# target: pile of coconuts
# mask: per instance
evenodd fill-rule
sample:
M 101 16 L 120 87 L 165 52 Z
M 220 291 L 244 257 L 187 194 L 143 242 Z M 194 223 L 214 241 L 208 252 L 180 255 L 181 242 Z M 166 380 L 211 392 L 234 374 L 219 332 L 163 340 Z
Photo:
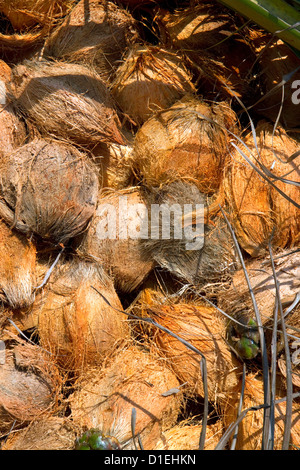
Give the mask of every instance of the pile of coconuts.
M 300 80 L 300 61 L 287 44 L 214 0 L 143 0 L 0 0 L 0 445 L 2 450 L 259 450 L 300 449 L 300 192 L 299 148 L 300 110 L 292 83 Z M 153 206 L 170 215 L 166 234 L 165 219 L 154 217 Z M 293 78 L 282 86 L 283 76 Z

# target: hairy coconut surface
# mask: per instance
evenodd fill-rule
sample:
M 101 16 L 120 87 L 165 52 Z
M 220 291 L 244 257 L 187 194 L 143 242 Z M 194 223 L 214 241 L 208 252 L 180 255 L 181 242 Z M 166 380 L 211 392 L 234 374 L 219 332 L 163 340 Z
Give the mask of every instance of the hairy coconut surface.
M 239 425 L 236 444 L 236 450 L 261 450 L 264 415 L 264 409 L 250 410 Z M 243 410 L 264 404 L 264 389 L 262 377 L 259 373 L 250 372 L 246 377 L 243 405 Z M 286 413 L 286 404 L 285 400 L 275 404 L 274 450 L 281 450 L 282 442 L 284 433 Z M 237 412 L 239 404 L 241 385 L 232 393 L 228 393 L 227 402 L 224 409 L 223 417 L 224 423 L 226 428 L 237 419 Z M 295 399 L 293 403 L 292 420 L 290 445 L 289 449 L 293 450 L 299 447 L 300 437 L 300 415 L 299 410 L 300 408 L 299 399 Z M 275 400 L 279 400 L 285 397 L 285 391 L 279 388 L 276 392 Z
M 27 307 L 33 303 L 35 295 L 34 290 L 36 279 L 36 248 L 32 242 L 23 235 L 10 229 L 2 219 L 0 222 L 0 250 L 1 254 L 0 259 L 0 301 L 13 309 Z
M 179 383 L 175 376 L 166 366 L 164 360 L 160 360 L 132 345 L 122 351 L 100 371 L 95 369 L 87 372 L 78 383 L 78 388 L 69 399 L 73 420 L 76 424 L 90 428 L 97 428 L 105 434 L 115 437 L 124 449 L 130 450 L 134 449 L 133 437 L 131 424 L 133 408 L 136 412 L 134 436 L 135 440 L 139 435 L 145 450 L 151 450 L 160 440 L 162 431 L 174 425 L 178 416 L 182 399 L 182 393 L 166 394 L 171 389 L 178 387 Z
M 144 227 L 146 208 L 140 187 L 132 187 L 120 191 L 104 192 L 99 194 L 97 209 L 93 218 L 89 226 L 77 251 L 80 255 L 89 257 L 101 265 L 114 281 L 116 288 L 124 292 L 130 292 L 137 288 L 154 267 L 154 262 L 144 250 L 141 244 L 141 238 Z
M 202 100 L 188 95 L 181 100 L 177 101 L 173 106 L 156 114 L 147 120 L 136 134 L 134 142 L 134 167 L 143 181 L 148 186 L 157 186 L 168 181 L 183 179 L 193 182 L 202 193 L 212 194 L 218 190 L 221 182 L 224 165 L 228 158 L 230 136 L 226 129 L 232 132 L 236 130 L 237 119 L 235 114 L 225 102 L 209 104 Z
M 46 349 L 52 352 L 57 363 L 69 370 L 73 370 L 76 375 L 80 374 L 88 364 L 101 366 L 105 357 L 110 354 L 126 340 L 129 334 L 126 315 L 113 309 L 122 310 L 121 303 L 115 291 L 111 280 L 104 274 L 102 269 L 93 263 L 76 261 L 61 264 L 51 278 L 45 289 L 42 299 L 36 307 L 38 311 L 38 325 L 37 329 L 40 339 L 40 344 Z
M 0 0 L 0 12 L 4 14 L 10 21 L 14 29 L 18 31 L 23 31 L 37 24 L 44 25 L 53 22 L 65 14 L 74 2 L 74 0 L 18 0 Z
M 299 220 L 297 205 L 300 201 L 298 188 L 299 182 L 299 166 L 300 158 L 297 154 L 300 145 L 280 127 L 273 134 L 273 125 L 260 120 L 256 128 L 256 138 L 250 131 L 238 146 L 239 150 L 233 151 L 231 161 L 226 165 L 224 181 L 225 192 L 233 227 L 240 245 L 252 256 L 264 255 L 273 230 L 272 245 L 282 248 L 296 246 L 299 242 Z M 264 179 L 262 175 L 266 176 L 268 180 Z M 257 170 L 252 165 L 256 166 Z
M 1 192 L 3 212 L 3 217 L 18 230 L 25 233 L 33 233 L 57 243 L 65 243 L 70 239 L 84 230 L 95 209 L 98 190 L 98 175 L 96 169 L 86 155 L 67 143 L 53 140 L 35 139 L 35 140 L 19 148 L 1 160 Z
M 184 95 L 187 93 L 192 93 L 196 91 L 194 86 L 191 81 L 191 75 L 185 67 L 180 56 L 173 52 L 156 46 L 142 46 L 138 45 L 131 48 L 124 61 L 119 67 L 116 73 L 116 77 L 111 87 L 112 93 L 122 110 L 124 114 L 129 116 L 136 125 L 142 125 L 155 112 L 168 108 Z
M 19 340 L 14 346 L 5 350 L 5 362 L 0 364 L 0 411 L 1 423 L 0 428 L 2 432 L 10 430 L 13 424 L 20 425 L 28 424 L 34 419 L 49 411 L 55 405 L 57 397 L 60 392 L 61 380 L 57 370 L 50 356 L 37 346 L 33 346 L 25 342 Z
M 16 66 L 13 70 L 13 83 L 12 87 L 14 94 L 13 103 L 28 120 L 33 123 L 42 134 L 47 136 L 51 135 L 71 141 L 80 145 L 93 146 L 101 142 L 123 144 L 123 139 L 120 133 L 120 123 L 115 108 L 115 104 L 107 87 L 99 75 L 95 73 L 91 67 L 63 62 L 40 61 L 30 60 Z
M 71 421 L 61 417 L 52 416 L 32 421 L 26 428 L 19 430 L 9 436 L 2 445 L 1 450 L 45 450 L 49 451 L 58 450 L 73 450 L 76 437 L 76 431 Z
M 128 44 L 134 42 L 137 36 L 134 19 L 129 12 L 110 1 L 103 2 L 98 0 L 86 2 L 85 0 L 80 0 L 63 22 L 50 36 L 46 42 L 45 55 L 54 57 L 69 62 L 73 62 L 90 65 L 100 74 L 102 78 L 110 79 Z

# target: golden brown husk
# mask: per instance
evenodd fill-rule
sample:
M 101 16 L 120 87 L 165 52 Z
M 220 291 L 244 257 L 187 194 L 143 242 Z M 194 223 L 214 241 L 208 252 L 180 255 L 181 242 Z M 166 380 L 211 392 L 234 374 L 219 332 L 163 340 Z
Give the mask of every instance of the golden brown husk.
M 18 230 L 29 234 L 34 233 L 45 239 L 49 239 L 57 243 L 65 243 L 70 239 L 84 230 L 95 209 L 98 190 L 98 176 L 97 171 L 88 157 L 75 147 L 63 142 L 52 140 L 35 139 L 35 140 L 19 148 L 9 155 L 5 156 L 0 162 L 1 172 L 1 195 L 4 200 L 1 204 L 8 223 L 13 224 Z
M 63 262 L 52 276 L 36 306 L 38 317 L 38 325 L 37 329 L 40 339 L 40 344 L 54 355 L 56 362 L 66 369 L 71 370 L 77 375 L 82 373 L 87 365 L 100 366 L 107 355 L 109 355 L 126 340 L 129 334 L 126 315 L 122 313 L 122 306 L 111 281 L 99 266 L 88 262 Z
M 133 407 L 136 411 L 135 438 L 139 435 L 145 450 L 151 450 L 161 440 L 161 432 L 175 424 L 180 408 L 182 397 L 181 393 L 173 394 L 166 396 L 161 395 L 171 389 L 178 387 L 179 383 L 175 376 L 166 366 L 165 361 L 157 359 L 133 345 L 131 345 L 122 351 L 99 372 L 99 369 L 89 371 L 78 384 L 78 388 L 69 399 L 73 420 L 76 424 L 90 428 L 98 428 L 105 434 L 115 437 L 124 449 L 130 450 L 134 449 L 132 437 L 131 420 Z
M 167 108 L 174 104 L 180 98 L 187 93 L 192 93 L 196 91 L 194 86 L 191 81 L 191 75 L 187 70 L 182 62 L 182 58 L 171 51 L 154 46 L 139 46 L 139 45 L 131 48 L 124 61 L 119 67 L 116 73 L 116 78 L 111 86 L 112 93 L 119 105 L 125 115 L 129 116 L 132 121 L 137 125 L 141 125 L 156 112 Z
M 120 132 L 120 124 L 113 99 L 106 85 L 99 75 L 94 72 L 91 67 L 75 64 L 69 64 L 65 62 L 37 61 L 31 59 L 13 68 L 13 84 L 14 104 L 35 127 L 44 135 L 69 140 L 80 145 L 93 146 L 101 142 L 123 144 L 124 142 Z
M 95 147 L 92 151 L 95 160 L 100 169 L 100 185 L 104 190 L 108 188 L 119 190 L 132 186 L 135 181 L 131 163 L 132 157 L 132 146 L 129 142 L 127 145 L 110 144 L 110 145 L 101 144 Z
M 230 135 L 227 131 L 236 131 L 236 115 L 225 102 L 209 104 L 197 98 L 187 96 L 177 102 L 168 109 L 161 112 L 148 119 L 139 130 L 136 135 L 134 143 L 134 167 L 143 181 L 148 186 L 159 186 L 164 183 L 173 181 L 177 179 L 183 179 L 194 183 L 202 193 L 212 194 L 218 190 L 221 182 L 224 165 L 228 158 L 229 143 Z
M 111 78 L 128 44 L 135 41 L 137 34 L 135 27 L 135 21 L 129 12 L 109 1 L 104 2 L 97 0 L 89 1 L 87 5 L 86 0 L 81 0 L 72 10 L 61 25 L 52 33 L 46 43 L 45 52 L 45 56 L 51 56 L 68 62 L 72 62 L 91 65 L 102 78 L 108 80 Z
M 299 183 L 300 179 L 298 170 L 300 157 L 296 157 L 289 162 L 288 159 L 300 149 L 298 143 L 281 128 L 277 129 L 272 138 L 273 126 L 267 122 L 261 121 L 256 127 L 256 138 L 259 154 L 256 149 L 254 138 L 251 132 L 247 134 L 243 141 L 249 150 L 241 144 L 237 146 L 257 168 L 261 171 L 260 163 L 266 167 L 264 174 L 268 177 L 269 181 L 265 180 L 245 159 L 238 150 L 233 152 L 231 162 L 227 165 L 225 170 L 224 185 L 226 197 L 229 208 L 231 222 L 240 245 L 252 256 L 263 255 L 266 251 L 273 229 L 275 230 L 272 241 L 273 246 L 282 248 L 296 246 L 299 242 L 299 233 L 300 221 L 296 205 L 289 201 L 270 184 L 270 180 L 287 196 L 298 205 L 300 201 L 298 188 L 293 184 L 289 184 L 272 177 L 282 177 L 288 180 Z M 266 174 L 268 170 L 272 175 Z

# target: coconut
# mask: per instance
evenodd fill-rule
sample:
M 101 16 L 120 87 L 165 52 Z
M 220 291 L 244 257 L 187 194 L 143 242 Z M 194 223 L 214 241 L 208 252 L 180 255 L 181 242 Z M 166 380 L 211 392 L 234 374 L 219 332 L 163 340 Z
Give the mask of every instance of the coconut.
M 171 12 L 166 10 L 158 10 L 155 20 L 159 28 L 163 43 L 183 52 L 194 70 L 197 78 L 197 86 L 203 94 L 220 92 L 223 98 L 231 98 L 236 95 L 243 98 L 251 93 L 249 71 L 255 62 L 256 56 L 243 30 L 238 28 L 243 24 L 240 18 L 220 5 L 210 2 L 201 2 L 201 3 Z
M 154 261 L 142 250 L 141 239 L 146 208 L 141 191 L 139 187 L 133 187 L 122 190 L 99 194 L 97 210 L 76 252 L 82 256 L 91 258 L 101 265 L 113 280 L 117 289 L 123 292 L 130 292 L 137 288 L 152 269 L 154 265 Z
M 61 380 L 58 371 L 52 361 L 50 356 L 42 351 L 38 346 L 33 346 L 18 339 L 16 344 L 10 347 L 5 350 L 5 362 L 0 364 L 0 428 L 2 432 L 9 431 L 13 424 L 17 426 L 27 424 L 44 413 L 49 412 L 55 404 L 60 392 Z
M 154 450 L 158 451 L 159 450 L 169 451 L 182 450 L 194 451 L 199 450 L 200 435 L 202 430 L 202 424 L 191 424 L 183 422 L 164 432 L 164 439 L 162 445 L 158 445 Z M 215 423 L 206 425 L 206 434 L 204 450 L 213 450 L 222 436 L 223 428 L 222 420 L 218 419 Z
M 30 423 L 26 428 L 19 430 L 8 436 L 7 440 L 2 445 L 1 450 L 44 450 L 48 451 L 59 450 L 73 450 L 76 437 L 76 431 L 73 424 L 66 418 L 51 416 L 38 419 Z
M 13 70 L 13 79 L 14 105 L 23 113 L 27 120 L 33 123 L 44 136 L 52 135 L 56 137 L 71 141 L 80 145 L 93 146 L 101 142 L 123 144 L 123 139 L 120 133 L 120 124 L 111 95 L 104 82 L 90 67 L 76 64 L 70 64 L 62 62 L 39 61 L 31 60 L 16 66 Z
M 264 409 L 250 410 L 243 419 L 239 425 L 236 444 L 236 450 L 261 450 L 264 415 Z M 243 411 L 253 406 L 264 405 L 264 390 L 263 379 L 259 373 L 250 372 L 246 375 L 243 405 Z M 279 450 L 281 449 L 285 426 L 286 410 L 286 400 L 275 404 L 275 421 L 274 450 Z M 239 404 L 241 384 L 232 393 L 228 394 L 227 401 L 223 415 L 224 424 L 226 428 L 237 419 L 237 412 Z M 290 445 L 289 450 L 293 450 L 299 446 L 300 430 L 300 416 L 299 412 L 300 408 L 299 401 L 294 400 L 293 404 L 291 434 Z M 279 388 L 276 392 L 275 400 L 279 400 L 285 397 L 285 392 Z
M 0 189 L 3 200 L 1 212 L 7 223 L 12 224 L 19 231 L 25 233 L 32 233 L 56 243 L 66 243 L 70 239 L 84 230 L 95 209 L 98 189 L 98 175 L 96 169 L 86 155 L 70 145 L 62 142 L 53 140 L 36 139 L 19 148 L 1 160 L 1 178 Z
M 95 263 L 75 261 L 63 262 L 56 269 L 44 290 L 43 297 L 37 306 L 38 312 L 38 325 L 37 329 L 42 347 L 47 350 L 52 352 L 58 364 L 78 375 L 88 365 L 101 365 L 106 355 L 112 354 L 126 339 L 129 333 L 126 315 L 122 313 L 122 306 L 111 281 Z
M 34 290 L 36 279 L 36 275 L 35 271 L 36 265 L 36 249 L 33 243 L 24 236 L 11 229 L 0 219 L 0 249 L 1 253 L 0 262 L 0 300 L 8 307 L 15 309 L 25 307 L 31 305 L 34 300 Z
M 0 12 L 8 18 L 15 30 L 21 31 L 36 25 L 47 25 L 52 22 L 65 15 L 68 10 L 74 2 L 74 0 L 18 0 L 0 0 Z
M 236 115 L 225 102 L 209 104 L 202 100 L 188 96 L 177 102 L 171 107 L 156 114 L 147 120 L 136 134 L 134 142 L 133 165 L 147 186 L 157 186 L 178 179 L 183 179 L 193 182 L 202 193 L 213 194 L 219 189 L 222 178 L 223 169 L 229 154 L 228 150 L 230 134 L 226 130 L 233 131 L 236 123 Z
M 45 56 L 51 56 L 69 62 L 74 62 L 84 64 L 88 64 L 94 68 L 104 79 L 109 80 L 117 67 L 117 63 L 121 58 L 129 42 L 131 43 L 135 41 L 137 34 L 135 27 L 135 21 L 129 12 L 110 1 L 103 2 L 98 0 L 91 1 L 87 4 L 85 0 L 81 0 L 72 10 L 61 25 L 52 33 L 46 42 L 45 51 Z
M 281 194 L 252 167 L 240 153 L 237 149 L 225 170 L 224 185 L 226 197 L 231 215 L 230 219 L 238 240 L 242 248 L 252 256 L 264 255 L 273 230 L 275 230 L 272 243 L 275 247 L 289 247 L 296 246 L 299 242 L 299 220 L 297 206 Z M 266 122 L 262 121 L 256 127 L 256 138 L 259 154 L 256 149 L 256 144 L 252 133 L 247 134 L 243 141 L 247 149 L 240 143 L 239 148 L 253 164 L 270 179 L 280 191 L 297 204 L 300 204 L 299 192 L 295 184 L 289 184 L 283 180 L 276 180 L 280 177 L 299 184 L 299 173 L 297 169 L 300 161 L 300 156 L 289 161 L 289 158 L 299 150 L 299 144 L 282 129 L 278 128 L 273 136 L 273 126 Z M 267 168 L 262 170 L 260 164 Z
M 133 434 L 131 425 L 134 409 L 136 413 L 134 432 L 135 440 L 139 436 L 145 450 L 152 450 L 161 438 L 161 432 L 174 425 L 178 416 L 182 399 L 182 393 L 165 393 L 178 387 L 179 383 L 174 375 L 166 366 L 164 361 L 156 359 L 149 354 L 133 345 L 129 345 L 126 349 L 119 352 L 117 356 L 102 369 L 91 370 L 78 382 L 78 388 L 69 398 L 72 420 L 78 425 L 87 429 L 96 428 L 105 434 L 113 437 L 118 440 L 122 448 L 126 450 L 134 450 Z
M 300 117 L 299 103 L 297 89 L 294 85 L 299 83 L 300 75 L 299 67 L 300 65 L 300 60 L 287 44 L 281 40 L 270 35 L 263 31 L 254 30 L 250 30 L 249 34 L 252 42 L 256 50 L 257 57 L 257 61 L 260 67 L 259 76 L 261 95 L 259 100 L 254 105 L 253 110 L 261 116 L 268 118 L 275 123 L 279 117 L 280 123 L 285 129 L 299 127 Z M 277 86 L 289 75 L 291 76 L 284 87 L 284 92 L 281 86 Z
M 147 309 L 147 304 L 143 309 L 147 317 L 152 319 L 160 325 L 198 349 L 204 356 L 206 361 L 208 394 L 209 401 L 217 403 L 225 398 L 227 393 L 238 383 L 242 368 L 241 364 L 232 353 L 225 340 L 225 329 L 226 325 L 224 320 L 214 307 L 209 307 L 198 302 L 184 302 L 179 299 L 162 304 L 156 303 Z M 153 350 L 160 356 L 165 357 L 168 363 L 180 381 L 187 384 L 192 395 L 198 395 L 204 398 L 204 389 L 201 374 L 201 364 L 202 356 L 189 348 L 178 339 L 168 333 L 153 326 L 149 341 Z
M 187 93 L 191 93 L 195 92 L 195 88 L 191 81 L 191 75 L 182 63 L 182 58 L 175 53 L 155 46 L 142 46 L 138 45 L 131 48 L 123 62 L 119 67 L 116 73 L 116 77 L 111 87 L 112 93 L 119 105 L 125 115 L 129 116 L 136 125 L 142 125 L 155 112 L 168 108 Z

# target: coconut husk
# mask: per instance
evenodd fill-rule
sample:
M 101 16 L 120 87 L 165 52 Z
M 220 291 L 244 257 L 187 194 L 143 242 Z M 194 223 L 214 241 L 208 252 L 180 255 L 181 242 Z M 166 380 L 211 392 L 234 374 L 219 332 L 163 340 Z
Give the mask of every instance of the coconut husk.
M 161 440 L 161 432 L 174 425 L 178 416 L 182 399 L 182 393 L 166 394 L 169 390 L 178 387 L 179 383 L 174 375 L 166 366 L 164 361 L 153 357 L 148 353 L 132 345 L 122 351 L 99 372 L 98 369 L 90 371 L 78 384 L 78 389 L 69 398 L 72 420 L 80 426 L 89 428 L 97 428 L 105 434 L 116 438 L 124 450 L 134 450 L 131 422 L 133 409 L 136 411 L 135 430 L 135 440 L 139 436 L 145 450 L 151 450 Z
M 180 56 L 171 51 L 154 46 L 142 46 L 138 45 L 131 48 L 116 73 L 116 77 L 112 85 L 112 93 L 119 105 L 125 115 L 129 116 L 132 121 L 137 125 L 141 125 L 157 111 L 169 108 L 178 100 L 187 93 L 194 93 L 196 90 L 191 81 L 191 75 L 185 67 Z
M 198 4 L 176 10 L 172 12 L 162 9 L 158 11 L 155 17 L 155 21 L 158 26 L 163 43 L 184 52 L 190 66 L 194 69 L 198 87 L 201 92 L 207 94 L 219 94 L 224 99 L 236 96 L 244 98 L 251 93 L 250 83 L 251 79 L 249 72 L 254 63 L 256 58 L 255 54 L 243 28 L 239 30 L 244 21 L 222 6 L 211 2 L 202 2 Z
M 1 450 L 45 450 L 49 451 L 58 450 L 73 450 L 76 437 L 76 431 L 71 421 L 66 418 L 51 416 L 31 422 L 26 428 L 19 430 L 14 433 L 9 435 L 7 439 L 1 446 Z
M 85 0 L 81 0 L 72 10 L 61 25 L 52 33 L 46 42 L 45 51 L 45 56 L 51 56 L 67 62 L 72 62 L 91 65 L 101 76 L 104 80 L 110 80 L 128 44 L 132 43 L 136 40 L 137 36 L 135 21 L 129 12 L 110 1 L 103 2 L 98 0 L 90 1 L 87 4 Z
M 248 412 L 239 425 L 235 450 L 261 450 L 264 415 L 264 410 L 261 409 Z M 243 411 L 253 406 L 264 405 L 264 389 L 262 377 L 258 374 L 253 372 L 249 372 L 245 380 L 245 386 L 243 406 Z M 282 442 L 284 433 L 286 413 L 286 401 L 275 404 L 275 421 L 274 450 L 281 450 Z M 228 395 L 226 405 L 224 409 L 223 418 L 224 424 L 226 428 L 237 419 L 237 412 L 239 404 L 241 384 L 234 392 Z M 289 450 L 293 450 L 299 446 L 300 423 L 299 402 L 296 398 L 293 403 L 291 437 Z M 279 400 L 285 396 L 285 391 L 279 388 L 276 392 L 275 400 Z
M 142 197 L 142 193 L 139 187 L 133 187 L 122 190 L 99 194 L 97 210 L 82 241 L 76 252 L 81 256 L 90 258 L 99 263 L 114 281 L 116 288 L 123 292 L 130 292 L 136 289 L 151 271 L 154 266 L 154 261 L 143 251 L 140 238 L 143 228 L 143 223 L 146 207 Z
M 53 140 L 36 139 L 21 147 L 1 160 L 1 196 L 3 200 L 1 204 L 1 212 L 7 223 L 12 224 L 20 232 L 37 235 L 45 239 L 57 243 L 66 243 L 69 239 L 82 232 L 86 227 L 95 209 L 98 190 L 98 175 L 96 169 L 86 155 L 70 145 L 62 142 Z
M 224 181 L 225 195 L 229 208 L 231 222 L 241 247 L 253 257 L 263 255 L 266 251 L 273 229 L 272 245 L 276 247 L 294 247 L 299 243 L 299 220 L 297 207 L 281 194 L 252 167 L 237 150 L 233 152 L 231 162 L 226 166 Z M 243 140 L 248 149 L 241 144 L 238 146 L 248 159 L 274 183 L 276 187 L 297 204 L 299 204 L 299 192 L 295 184 L 289 184 L 281 180 L 275 179 L 281 177 L 299 184 L 299 173 L 297 169 L 299 165 L 300 156 L 289 161 L 289 158 L 299 150 L 299 144 L 285 133 L 284 129 L 278 128 L 272 139 L 273 125 L 263 121 L 258 124 L 256 131 L 256 138 L 259 154 L 256 149 L 253 134 L 249 133 Z M 265 166 L 266 170 L 262 170 L 260 164 Z M 266 174 L 268 170 L 272 175 Z
M 140 309 L 141 313 L 146 312 L 145 316 L 154 320 L 159 324 L 195 347 L 205 356 L 207 371 L 208 397 L 209 401 L 216 403 L 225 398 L 228 391 L 238 383 L 242 368 L 241 363 L 235 358 L 225 340 L 225 333 L 226 323 L 214 307 L 209 307 L 198 302 L 183 302 L 178 297 L 171 302 L 161 304 L 157 302 L 149 308 L 145 305 Z M 204 396 L 203 382 L 201 376 L 201 355 L 191 350 L 178 339 L 156 327 L 150 328 L 150 342 L 153 352 L 167 359 L 167 362 L 181 382 L 187 384 L 192 395 Z M 138 314 L 137 307 L 134 312 Z
M 74 262 L 64 262 L 58 267 L 45 288 L 42 298 L 36 306 L 38 313 L 38 325 L 37 329 L 40 339 L 40 344 L 54 355 L 56 362 L 66 369 L 71 370 L 77 375 L 81 373 L 87 365 L 101 366 L 106 355 L 112 354 L 127 338 L 129 334 L 126 315 L 119 311 L 123 308 L 110 280 L 103 272 L 101 268 L 93 263 L 72 261 Z
M 0 12 L 8 18 L 14 29 L 20 32 L 36 25 L 47 25 L 52 22 L 65 15 L 74 3 L 74 0 L 17 0 L 0 0 Z
M 300 71 L 296 69 L 300 67 L 300 60 L 287 44 L 281 40 L 263 31 L 255 30 L 250 30 L 249 35 L 256 52 L 257 58 L 257 62 L 260 68 L 258 75 L 260 84 L 261 94 L 259 101 L 254 104 L 253 111 L 275 123 L 279 117 L 280 123 L 285 129 L 299 127 L 300 117 L 299 103 L 297 103 L 297 88 L 293 87 L 293 83 L 298 83 L 300 78 Z M 289 79 L 285 85 L 283 94 L 282 86 L 277 86 L 294 71 L 295 72 Z
M 70 64 L 62 62 L 39 61 L 31 60 L 14 67 L 12 89 L 14 97 L 13 102 L 16 108 L 39 130 L 41 134 L 47 136 L 52 135 L 56 137 L 71 141 L 80 145 L 94 146 L 101 142 L 110 143 L 124 144 L 120 131 L 120 124 L 111 95 L 103 80 L 90 67 L 76 64 Z
M 11 230 L 1 219 L 0 224 L 0 249 L 1 253 L 0 262 L 0 301 L 10 308 L 14 309 L 27 307 L 33 303 L 34 299 L 34 290 L 36 279 L 36 248 L 34 244 L 23 235 L 18 233 L 14 230 Z
M 202 428 L 202 424 L 189 424 L 184 422 L 171 428 L 163 433 L 165 439 L 163 443 L 155 448 L 156 451 L 161 450 L 167 451 L 184 450 L 194 451 L 199 450 L 199 446 L 200 436 Z M 223 428 L 222 420 L 218 419 L 215 423 L 206 425 L 206 436 L 204 448 L 203 450 L 213 450 L 222 436 Z
M 62 381 L 57 369 L 53 363 L 50 356 L 37 346 L 34 346 L 17 339 L 16 345 L 8 347 L 5 351 L 5 362 L 0 364 L 0 428 L 2 432 L 8 431 L 12 428 L 13 424 L 17 427 L 21 425 L 26 425 L 43 414 L 49 412 L 54 406 L 59 395 Z
M 100 186 L 104 189 L 111 188 L 109 189 L 120 190 L 132 186 L 135 181 L 131 163 L 132 157 L 132 145 L 123 145 L 113 144 L 107 145 L 99 144 L 92 152 L 95 160 L 100 169 Z
M 218 191 L 222 178 L 223 169 L 229 155 L 229 142 L 230 136 L 226 129 L 235 131 L 236 118 L 235 114 L 225 102 L 209 104 L 197 98 L 187 96 L 177 102 L 169 108 L 155 115 L 146 121 L 137 133 L 134 142 L 134 159 L 133 166 L 140 175 L 144 183 L 148 186 L 156 186 L 179 179 L 187 180 L 194 183 L 202 193 L 212 194 Z

